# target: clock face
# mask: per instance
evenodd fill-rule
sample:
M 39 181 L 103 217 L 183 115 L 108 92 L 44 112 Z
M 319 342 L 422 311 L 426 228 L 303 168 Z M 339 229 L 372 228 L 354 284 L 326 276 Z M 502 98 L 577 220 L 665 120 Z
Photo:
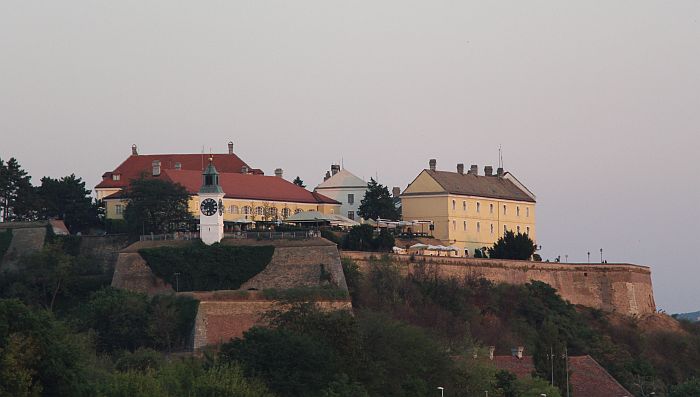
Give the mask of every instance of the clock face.
M 202 201 L 200 207 L 202 214 L 209 216 L 216 214 L 217 210 L 217 203 L 214 199 L 209 198 Z
M 224 207 L 223 203 L 221 199 L 219 199 L 218 204 L 219 215 L 223 215 Z

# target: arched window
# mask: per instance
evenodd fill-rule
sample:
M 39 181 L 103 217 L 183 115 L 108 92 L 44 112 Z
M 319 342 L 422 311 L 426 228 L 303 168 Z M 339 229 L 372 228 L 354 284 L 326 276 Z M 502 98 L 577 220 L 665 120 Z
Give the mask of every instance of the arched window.
M 493 204 L 490 204 L 490 214 L 493 214 L 494 206 Z
M 229 209 L 230 214 L 238 214 L 239 212 L 239 207 L 235 205 L 231 205 L 230 204 Z
M 506 205 L 503 205 L 503 214 L 506 215 L 507 213 L 507 209 Z
M 479 213 L 480 211 L 480 202 L 477 202 L 476 205 L 476 212 Z
M 252 209 L 251 206 L 244 206 L 243 209 L 243 214 L 248 215 L 250 215 L 252 213 Z
M 463 211 L 466 211 L 467 209 L 467 202 L 465 201 L 463 201 Z
M 255 214 L 258 215 L 263 215 L 264 213 L 264 208 L 260 206 L 259 206 L 255 208 Z
M 272 218 L 276 218 L 278 213 L 278 211 L 276 207 L 267 207 L 266 210 L 266 215 Z
M 290 209 L 285 207 L 285 208 L 282 209 L 282 217 L 285 218 L 289 217 L 290 215 Z
M 456 208 L 456 200 L 452 200 L 452 210 L 455 210 Z
M 520 214 L 520 207 L 518 207 L 520 206 L 516 207 L 516 216 L 518 216 L 519 218 Z

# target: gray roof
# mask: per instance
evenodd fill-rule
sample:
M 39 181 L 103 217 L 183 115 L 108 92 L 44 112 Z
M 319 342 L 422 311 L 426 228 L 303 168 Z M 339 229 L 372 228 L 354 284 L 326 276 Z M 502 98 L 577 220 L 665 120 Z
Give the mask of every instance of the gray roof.
M 460 174 L 456 172 L 425 170 L 434 180 L 444 188 L 446 192 L 453 194 L 482 197 L 511 200 L 530 202 L 535 202 L 534 198 L 530 196 L 527 191 L 522 189 L 507 177 L 489 176 L 483 176 L 471 174 Z M 408 193 L 404 195 L 419 195 L 422 193 Z

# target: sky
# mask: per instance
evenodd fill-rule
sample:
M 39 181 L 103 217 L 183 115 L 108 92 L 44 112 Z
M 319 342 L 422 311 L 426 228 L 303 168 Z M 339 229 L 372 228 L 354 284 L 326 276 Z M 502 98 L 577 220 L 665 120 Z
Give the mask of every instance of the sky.
M 586 253 L 599 260 L 601 247 L 607 262 L 627 262 L 651 266 L 657 307 L 670 313 L 700 310 L 699 244 L 700 197 L 700 3 L 696 0 L 650 1 L 336 1 L 51 1 L 0 1 L 0 158 L 16 157 L 37 183 L 42 176 L 58 177 L 75 173 L 94 187 L 103 172 L 113 169 L 130 154 L 132 143 L 143 153 L 175 153 L 225 152 L 231 140 L 239 157 L 270 175 L 279 166 L 289 180 L 299 175 L 310 188 L 316 186 L 334 161 L 363 178 L 377 177 L 383 185 L 404 187 L 435 157 L 438 169 L 455 171 L 457 163 L 497 166 L 499 145 L 503 149 L 504 166 L 537 195 L 537 231 L 544 258 L 586 262 Z

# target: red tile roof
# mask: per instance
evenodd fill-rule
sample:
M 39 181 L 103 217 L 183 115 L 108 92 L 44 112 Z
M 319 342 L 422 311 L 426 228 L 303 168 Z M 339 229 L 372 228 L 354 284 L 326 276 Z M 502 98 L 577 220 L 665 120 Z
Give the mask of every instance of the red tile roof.
M 292 183 L 280 177 L 255 174 L 243 174 L 239 173 L 219 173 L 219 183 L 227 198 L 248 200 L 293 202 L 300 203 L 325 204 L 341 204 L 341 203 L 316 192 L 311 192 Z M 174 170 L 164 170 L 161 175 L 163 179 L 183 185 L 190 194 L 197 194 L 202 184 L 202 171 Z M 125 197 L 125 192 L 121 191 L 108 196 L 107 198 L 118 198 Z
M 570 356 L 569 361 L 571 393 L 574 396 L 601 397 L 620 397 L 633 395 L 628 391 L 588 354 L 584 356 Z M 524 356 L 520 359 L 513 356 L 495 356 L 493 360 L 494 365 L 499 369 L 508 371 L 513 373 L 519 378 L 530 376 L 535 369 L 535 367 L 531 356 Z
M 168 170 L 175 170 L 175 164 L 180 162 L 181 170 L 189 170 L 201 172 L 207 164 L 209 154 L 154 154 L 152 155 L 131 155 L 113 171 L 104 173 L 102 176 L 103 180 L 94 188 L 123 188 L 127 187 L 132 179 L 138 179 L 142 174 L 151 175 L 152 171 L 152 162 L 158 159 L 161 163 L 161 172 Z M 247 167 L 253 174 L 264 174 L 260 169 L 253 169 L 235 154 L 212 154 L 214 161 L 219 172 L 240 173 L 243 166 Z M 112 177 L 113 174 L 120 174 L 120 180 L 115 181 Z

